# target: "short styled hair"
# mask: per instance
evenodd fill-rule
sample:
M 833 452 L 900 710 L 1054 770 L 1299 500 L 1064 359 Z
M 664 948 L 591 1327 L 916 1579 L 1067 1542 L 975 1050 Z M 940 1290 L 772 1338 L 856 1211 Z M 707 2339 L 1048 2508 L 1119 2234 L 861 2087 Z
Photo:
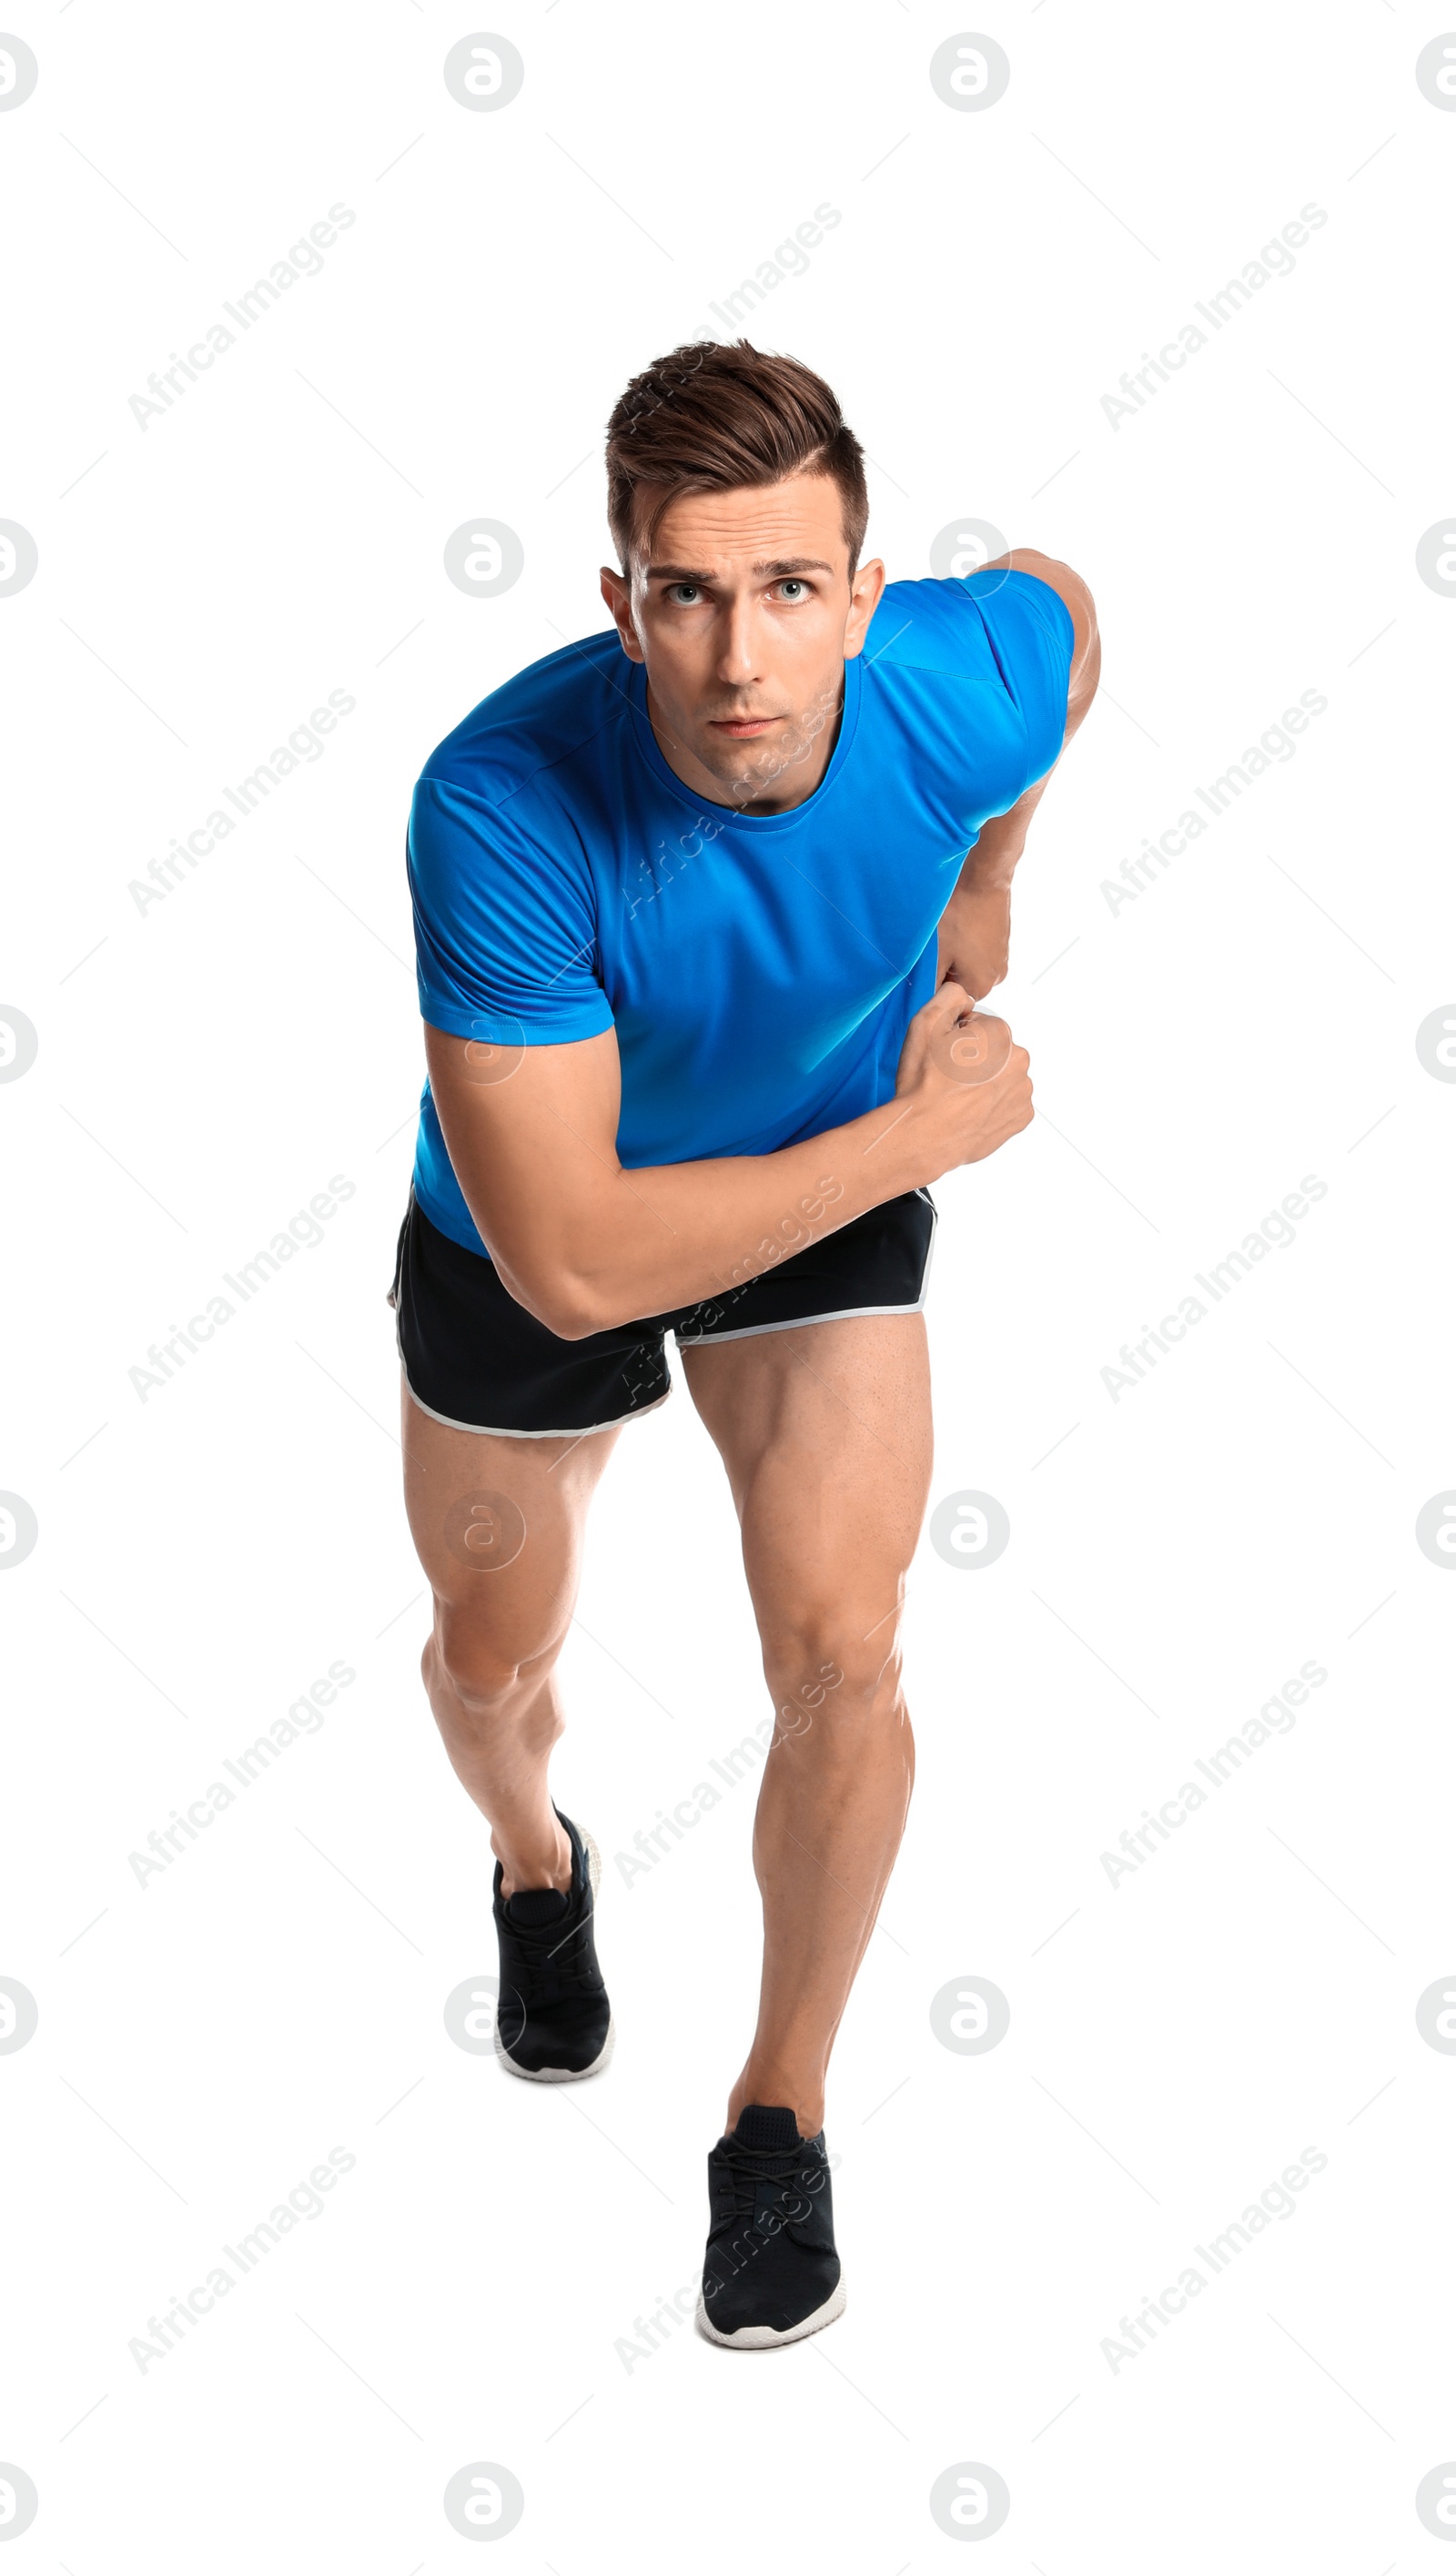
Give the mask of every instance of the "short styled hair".
M 633 553 L 650 548 L 658 520 L 670 501 L 681 494 L 771 485 L 798 473 L 823 473 L 837 485 L 852 578 L 863 546 L 869 508 L 862 447 L 844 421 L 836 395 L 821 377 L 792 357 L 761 352 L 743 338 L 733 343 L 684 343 L 631 380 L 612 412 L 607 432 L 608 521 L 625 573 Z M 637 501 L 640 486 L 652 487 L 653 499 L 645 514 Z

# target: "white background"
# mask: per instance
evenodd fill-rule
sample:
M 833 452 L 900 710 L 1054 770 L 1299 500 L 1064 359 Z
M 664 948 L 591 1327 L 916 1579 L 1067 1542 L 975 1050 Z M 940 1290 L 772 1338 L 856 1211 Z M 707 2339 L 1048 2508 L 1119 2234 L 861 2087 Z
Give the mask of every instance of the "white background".
M 520 7 L 499 21 L 527 69 L 507 109 L 469 114 L 443 86 L 445 50 L 481 22 L 425 0 L 216 12 L 71 0 L 10 21 L 41 64 L 35 95 L 0 121 L 10 394 L 0 510 L 37 541 L 37 576 L 1 603 L 10 866 L 3 995 L 40 1033 L 34 1068 L 0 1092 L 9 1234 L 3 1484 L 38 1515 L 39 1544 L 4 1573 L 10 1736 L 1 1968 L 37 1998 L 37 2035 L 4 2059 L 9 2340 L 0 2447 L 40 2492 L 15 2570 L 462 2570 L 480 2562 L 440 2502 L 463 2463 L 505 2463 L 527 2499 L 498 2563 L 525 2571 L 806 2561 L 876 2576 L 961 2564 L 927 2499 L 947 2466 L 988 2462 L 1012 2495 L 983 2563 L 1007 2571 L 1440 2568 L 1414 2489 L 1456 2446 L 1450 2342 L 1454 2061 L 1418 2035 L 1415 2000 L 1452 1970 L 1449 1574 L 1416 1547 L 1416 1511 L 1456 1482 L 1449 1380 L 1451 1087 L 1421 1069 L 1414 1032 L 1454 991 L 1448 775 L 1454 605 L 1417 577 L 1416 543 L 1451 505 L 1449 224 L 1456 125 L 1416 88 L 1415 56 L 1447 21 L 1388 1 L 1202 11 L 997 5 L 1012 82 L 994 109 L 957 114 L 930 88 L 930 53 L 968 22 L 924 6 Z M 603 623 L 601 429 L 616 394 L 827 200 L 843 219 L 751 326 L 829 375 L 873 460 L 870 546 L 907 577 L 959 512 L 1073 561 L 1100 602 L 1106 690 L 1041 808 L 1018 885 L 1007 1015 L 1032 1054 L 1040 1119 L 997 1160 L 945 1182 L 931 1301 L 940 1496 L 990 1491 L 1013 1529 L 994 1567 L 916 1560 L 907 1627 L 921 1775 L 905 1848 L 833 2064 L 827 2126 L 850 2305 L 831 2335 L 749 2362 L 678 2330 L 632 2361 L 637 2319 L 695 2278 L 706 2220 L 703 2161 L 750 2031 L 758 1962 L 747 1786 L 630 1888 L 612 1858 L 765 1714 L 726 1488 L 684 1392 L 625 1434 L 596 1509 L 554 1785 L 606 1856 L 599 1935 L 620 2029 L 609 2076 L 585 2089 L 516 2086 L 446 2035 L 444 1997 L 494 1965 L 485 1830 L 448 1773 L 417 1678 L 427 1613 L 399 1499 L 390 1275 L 422 1065 L 401 847 L 410 786 L 432 744 L 514 669 Z M 336 1659 L 357 1672 L 323 1723 L 145 1887 L 127 1860 Z M 144 913 L 127 887 L 337 688 L 358 701 L 316 761 Z M 145 2373 L 127 2346 L 336 2145 L 357 2159 L 325 2204 Z M 1309 1659 L 1329 1680 L 1204 1810 L 1114 1887 L 1100 1859 Z M 280 305 L 145 429 L 127 401 L 338 201 L 357 219 Z M 145 1402 L 127 1372 L 338 1173 L 356 1193 L 275 1280 Z M 1182 1344 L 1114 1403 L 1099 1373 L 1310 1173 L 1328 1194 Z M 1308 689 L 1329 709 L 1165 875 L 1114 913 L 1100 887 Z M 1184 371 L 1114 429 L 1100 401 L 1311 201 L 1329 220 Z M 1133 2362 L 1100 2346 L 1308 2146 L 1327 2167 Z M 519 532 L 525 574 L 489 601 L 447 583 L 441 549 L 472 512 Z M 1010 2035 L 982 2057 L 937 2042 L 930 1998 L 970 1973 L 1004 1989 Z

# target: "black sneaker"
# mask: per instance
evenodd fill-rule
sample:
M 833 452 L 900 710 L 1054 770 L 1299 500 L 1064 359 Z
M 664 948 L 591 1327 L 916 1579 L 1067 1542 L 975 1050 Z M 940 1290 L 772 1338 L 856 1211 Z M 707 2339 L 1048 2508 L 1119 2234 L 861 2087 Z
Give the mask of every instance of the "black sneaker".
M 749 2105 L 742 2111 L 733 2134 L 722 2137 L 708 2158 L 711 2222 L 696 2321 L 699 2331 L 718 2344 L 741 2349 L 764 2349 L 802 2338 L 833 2322 L 844 2310 L 845 2296 L 833 2232 L 830 2173 L 822 2134 L 802 2140 L 792 2109 Z
M 500 1986 L 495 2032 L 496 2053 L 501 2064 L 516 2076 L 543 2082 L 574 2080 L 600 2072 L 610 2060 L 615 2029 L 594 1946 L 594 1899 L 602 1868 L 596 1843 L 556 1809 L 572 1847 L 573 1865 L 570 1895 L 551 1889 L 520 1890 L 503 1905 L 501 1864 L 495 1867 L 493 1908 L 499 1940 Z

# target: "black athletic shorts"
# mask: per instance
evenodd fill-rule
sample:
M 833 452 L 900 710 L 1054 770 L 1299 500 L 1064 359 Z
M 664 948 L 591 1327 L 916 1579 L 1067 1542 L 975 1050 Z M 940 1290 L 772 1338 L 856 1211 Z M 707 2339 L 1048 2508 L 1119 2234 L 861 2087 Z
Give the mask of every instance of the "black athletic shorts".
M 915 1312 L 923 1306 L 936 1214 L 923 1188 L 874 1209 L 751 1281 L 687 1308 L 568 1341 L 551 1332 L 511 1297 L 490 1260 L 448 1238 L 411 1197 L 400 1232 L 391 1302 L 396 1311 L 400 1355 L 411 1394 L 424 1411 L 451 1427 L 529 1437 L 568 1436 L 617 1424 L 664 1401 L 671 1388 L 663 1338 L 670 1329 L 682 1345 L 726 1341 L 853 1315 Z

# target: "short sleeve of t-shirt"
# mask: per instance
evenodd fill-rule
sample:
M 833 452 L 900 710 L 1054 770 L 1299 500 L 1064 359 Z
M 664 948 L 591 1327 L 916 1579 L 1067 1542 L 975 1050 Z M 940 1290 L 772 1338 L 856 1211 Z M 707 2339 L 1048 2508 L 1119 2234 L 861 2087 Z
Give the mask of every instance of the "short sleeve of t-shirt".
M 415 923 L 418 991 L 423 1019 L 448 1034 L 503 1043 L 549 1044 L 583 1039 L 613 1026 L 613 1014 L 596 975 L 597 937 L 589 873 L 534 841 L 509 812 L 450 782 L 425 775 L 415 789 L 408 836 L 409 876 Z
M 1025 573 L 988 570 L 965 578 L 954 585 L 973 599 L 1004 685 L 1021 718 L 1026 744 L 1025 772 L 1017 796 L 1046 774 L 1060 754 L 1065 729 L 1074 628 L 1071 614 L 1057 592 L 1047 584 Z

